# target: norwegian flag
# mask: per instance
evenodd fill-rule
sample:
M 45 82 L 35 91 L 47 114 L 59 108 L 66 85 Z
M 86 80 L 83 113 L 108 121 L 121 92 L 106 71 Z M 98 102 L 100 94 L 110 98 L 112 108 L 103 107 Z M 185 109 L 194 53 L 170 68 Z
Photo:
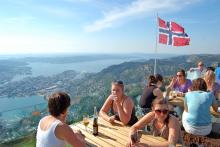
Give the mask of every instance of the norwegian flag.
M 184 28 L 178 24 L 174 22 L 167 22 L 158 17 L 159 27 L 159 43 L 175 46 L 182 46 L 189 45 L 190 39 L 186 33 L 184 32 Z

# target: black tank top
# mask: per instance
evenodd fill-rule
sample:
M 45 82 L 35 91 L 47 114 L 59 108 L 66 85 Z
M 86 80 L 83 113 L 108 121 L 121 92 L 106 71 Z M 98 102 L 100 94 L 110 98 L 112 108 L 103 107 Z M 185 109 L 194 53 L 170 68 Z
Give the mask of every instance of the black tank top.
M 157 96 L 154 95 L 153 92 L 154 89 L 157 88 L 155 85 L 149 85 L 151 86 L 146 86 L 141 97 L 139 102 L 139 106 L 142 108 L 151 108 L 151 105 L 153 101 Z
M 135 105 L 132 110 L 131 117 L 127 125 L 131 126 L 137 122 L 138 120 L 138 119 L 135 114 Z M 112 104 L 110 112 L 111 112 L 111 114 L 116 116 L 115 119 L 119 121 L 120 121 L 119 115 L 118 112 L 114 112 L 113 105 L 114 100 L 112 100 Z M 122 103 L 122 108 L 125 100 L 125 99 L 124 100 Z

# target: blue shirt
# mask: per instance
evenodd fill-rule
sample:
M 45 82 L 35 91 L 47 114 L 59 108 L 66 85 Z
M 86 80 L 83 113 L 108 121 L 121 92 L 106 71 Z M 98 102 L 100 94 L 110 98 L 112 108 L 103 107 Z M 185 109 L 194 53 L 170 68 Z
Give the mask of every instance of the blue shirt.
M 188 108 L 188 114 L 186 119 L 189 124 L 195 126 L 206 126 L 210 124 L 211 122 L 210 106 L 215 103 L 216 103 L 215 97 L 211 92 L 197 91 L 194 91 L 186 93 L 185 98 L 185 102 Z
M 216 80 L 220 85 L 220 67 L 217 67 L 215 71 L 216 76 Z

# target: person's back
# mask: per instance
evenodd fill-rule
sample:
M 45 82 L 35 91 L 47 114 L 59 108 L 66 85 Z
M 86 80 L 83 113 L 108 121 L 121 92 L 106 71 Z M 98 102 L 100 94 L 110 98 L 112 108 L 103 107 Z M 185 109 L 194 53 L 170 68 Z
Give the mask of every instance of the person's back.
M 184 111 L 182 116 L 182 120 L 183 126 L 186 132 L 191 134 L 204 136 L 209 134 L 211 132 L 212 128 L 211 117 L 210 110 L 210 105 L 216 113 L 218 108 L 215 97 L 211 92 L 207 92 L 207 86 L 205 80 L 201 78 L 197 78 L 199 79 L 193 80 L 192 91 L 187 93 L 185 96 L 184 105 Z
M 156 97 L 153 93 L 153 90 L 157 87 L 153 85 L 150 86 L 146 86 L 140 99 L 139 104 L 141 108 L 151 108 L 152 101 L 157 97 L 157 95 Z
M 48 107 L 49 115 L 46 116 L 40 120 L 38 127 L 36 138 L 36 146 L 39 147 L 61 147 L 65 146 L 65 142 L 72 146 L 82 147 L 85 146 L 85 142 L 84 137 L 81 132 L 81 131 L 74 129 L 73 129 L 67 124 L 65 122 L 68 112 L 68 108 L 70 105 L 70 100 L 71 100 L 68 94 L 64 92 L 55 92 L 48 97 Z
M 37 135 L 37 140 L 36 147 L 61 147 L 65 146 L 65 144 L 64 140 L 59 139 L 55 134 L 55 131 L 58 124 L 62 122 L 58 120 L 50 121 L 48 122 L 50 123 L 45 122 L 49 120 L 49 118 L 47 117 L 45 117 L 41 119 L 38 126 Z
M 210 106 L 212 105 L 214 98 L 214 97 L 210 92 L 198 91 L 191 91 L 193 92 L 188 92 L 185 97 L 185 100 L 187 104 L 188 108 L 188 115 L 187 120 L 191 125 L 202 126 L 208 125 L 211 123 Z
M 163 97 L 163 95 L 160 89 L 157 86 L 159 80 L 160 82 L 159 86 L 161 83 L 162 85 L 162 81 L 163 79 L 161 75 L 157 74 L 157 79 L 154 75 L 150 75 L 148 78 L 148 83 L 146 87 L 145 87 L 142 95 L 139 102 L 139 106 L 141 107 L 143 114 L 145 114 L 151 111 L 151 105 L 153 100 L 157 97 Z

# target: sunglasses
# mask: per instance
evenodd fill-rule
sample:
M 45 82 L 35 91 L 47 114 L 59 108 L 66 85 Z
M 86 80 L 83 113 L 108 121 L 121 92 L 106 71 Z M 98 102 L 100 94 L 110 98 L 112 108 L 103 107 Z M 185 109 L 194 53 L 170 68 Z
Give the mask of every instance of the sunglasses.
M 162 114 L 167 114 L 168 112 L 168 110 L 164 109 L 166 110 L 159 110 L 159 109 L 154 111 L 158 114 L 164 113 Z

